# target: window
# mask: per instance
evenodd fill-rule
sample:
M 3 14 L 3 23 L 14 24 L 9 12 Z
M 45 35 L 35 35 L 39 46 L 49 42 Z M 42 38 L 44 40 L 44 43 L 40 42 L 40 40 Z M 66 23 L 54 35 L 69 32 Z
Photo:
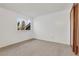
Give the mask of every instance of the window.
M 31 20 L 30 19 L 26 19 L 19 17 L 17 19 L 17 30 L 31 30 Z

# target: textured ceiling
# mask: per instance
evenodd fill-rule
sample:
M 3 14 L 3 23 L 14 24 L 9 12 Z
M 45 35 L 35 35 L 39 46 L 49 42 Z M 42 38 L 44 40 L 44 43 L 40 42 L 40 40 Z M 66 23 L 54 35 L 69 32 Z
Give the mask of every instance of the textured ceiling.
M 16 12 L 24 15 L 29 16 L 34 18 L 38 16 L 50 13 L 52 13 L 64 10 L 68 9 L 71 5 L 72 4 L 65 3 L 61 4 L 63 3 L 0 3 L 0 7 L 2 7 Z

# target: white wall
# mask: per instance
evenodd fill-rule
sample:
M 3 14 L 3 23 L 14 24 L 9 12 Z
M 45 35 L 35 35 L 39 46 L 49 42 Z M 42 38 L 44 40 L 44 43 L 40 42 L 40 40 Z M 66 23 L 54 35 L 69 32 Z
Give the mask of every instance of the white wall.
M 2 47 L 12 44 L 26 40 L 30 39 L 31 38 L 35 38 L 39 39 L 44 40 L 55 42 L 67 44 L 70 44 L 70 12 L 68 11 L 63 10 L 65 11 L 62 11 L 58 12 L 45 15 L 42 15 L 32 20 L 33 24 L 32 30 L 28 31 L 17 31 L 16 23 L 16 19 L 18 15 L 22 16 L 21 15 L 12 11 L 6 9 L 0 8 L 0 47 Z
M 70 14 L 69 10 L 67 10 L 69 11 L 66 10 L 58 12 L 45 15 L 35 18 L 34 21 L 33 28 L 34 26 L 34 32 L 37 39 L 50 41 L 55 42 L 67 44 L 70 44 Z
M 0 9 L 0 47 L 2 47 L 12 44 L 25 40 L 27 40 L 33 37 L 33 31 L 32 30 L 28 31 L 17 31 L 16 23 L 16 19 L 18 15 L 21 15 L 19 14 L 18 14 L 12 11 L 1 8 Z

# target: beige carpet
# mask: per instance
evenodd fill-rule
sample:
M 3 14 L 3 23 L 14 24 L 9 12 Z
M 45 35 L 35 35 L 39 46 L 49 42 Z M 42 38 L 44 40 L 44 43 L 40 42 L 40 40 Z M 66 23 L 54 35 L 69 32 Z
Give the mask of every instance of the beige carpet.
M 35 40 L 37 39 L 33 40 L 35 39 L 27 41 L 26 41 L 12 45 L 2 48 L 0 48 L 0 55 L 3 56 L 73 56 L 74 55 L 72 51 L 71 52 L 71 47 L 67 45 L 57 43 L 53 42 L 49 42 L 40 40 Z

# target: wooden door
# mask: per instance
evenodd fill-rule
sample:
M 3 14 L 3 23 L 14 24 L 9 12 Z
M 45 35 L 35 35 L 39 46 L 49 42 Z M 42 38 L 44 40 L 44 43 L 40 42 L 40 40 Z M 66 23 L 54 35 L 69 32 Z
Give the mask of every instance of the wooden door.
M 78 23 L 77 34 L 77 44 L 78 48 L 77 46 L 78 52 L 78 56 L 79 54 L 79 3 L 77 7 L 78 7 L 78 13 L 77 11 L 78 17 L 77 15 L 78 19 Z
M 71 11 L 70 15 L 71 17 L 71 22 L 70 20 L 71 24 L 71 45 L 74 53 L 77 54 L 78 54 L 78 4 L 74 4 Z
M 74 45 L 76 46 L 72 48 L 75 48 L 75 54 L 78 54 L 78 41 L 77 43 L 78 39 L 78 4 L 75 4 L 75 5 L 74 9 L 75 7 L 74 16 L 75 14 L 74 19 L 75 17 L 74 22 L 74 30 L 75 28 L 74 33 L 75 34 L 74 37 L 75 35 L 74 41 Z

